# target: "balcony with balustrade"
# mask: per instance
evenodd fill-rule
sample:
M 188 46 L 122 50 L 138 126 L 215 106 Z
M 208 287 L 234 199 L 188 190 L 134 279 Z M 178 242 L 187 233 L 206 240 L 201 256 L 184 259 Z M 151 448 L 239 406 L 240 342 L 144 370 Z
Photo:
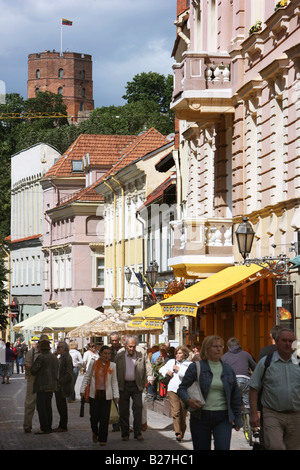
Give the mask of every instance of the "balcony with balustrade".
M 232 83 L 231 60 L 229 54 L 210 54 L 187 51 L 183 52 L 183 59 L 181 63 L 176 63 L 173 65 L 174 75 L 174 89 L 171 106 L 179 119 L 196 122 L 206 120 L 216 120 L 220 114 L 234 113 L 234 108 L 232 100 Z
M 174 241 L 172 248 L 172 254 L 169 260 L 169 264 L 173 269 L 175 276 L 190 278 L 195 278 L 204 277 L 232 265 L 234 261 L 233 254 L 232 227 L 232 220 L 221 218 L 212 219 L 203 217 L 199 218 L 176 220 L 172 222 Z

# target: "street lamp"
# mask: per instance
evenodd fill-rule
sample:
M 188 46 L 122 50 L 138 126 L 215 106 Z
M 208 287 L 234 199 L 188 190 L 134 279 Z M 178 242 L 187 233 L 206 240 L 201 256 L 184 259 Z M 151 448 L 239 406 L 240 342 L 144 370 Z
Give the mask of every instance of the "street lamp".
M 156 261 L 151 261 L 146 272 L 146 276 L 147 280 L 151 286 L 152 287 L 156 284 L 157 280 L 158 272 L 159 267 Z M 125 276 L 127 282 L 130 283 L 132 275 L 132 270 L 128 267 L 127 267 L 124 272 Z M 142 278 L 141 276 L 141 280 L 142 282 Z M 140 283 L 137 284 L 140 285 Z
M 235 233 L 236 235 L 238 247 L 240 253 L 244 259 L 244 262 L 246 259 L 249 255 L 250 254 L 254 238 L 255 233 L 252 226 L 248 221 L 248 217 L 244 217 L 242 222 L 238 227 Z
M 131 279 L 132 275 L 132 272 L 130 268 L 128 267 L 127 267 L 124 273 L 125 275 L 126 281 L 129 283 Z
M 248 257 L 251 251 L 252 246 L 255 234 L 252 225 L 248 222 L 248 218 L 244 217 L 242 223 L 238 227 L 235 233 L 236 235 L 238 247 L 240 253 L 244 259 L 244 265 L 249 266 L 252 264 L 255 264 L 275 274 L 282 275 L 286 275 L 290 270 L 290 265 L 289 267 L 290 260 L 285 254 L 281 254 L 276 257 L 266 256 L 266 257 L 250 259 Z
M 158 265 L 156 261 L 154 260 L 153 262 L 151 261 L 149 266 L 146 272 L 148 281 L 152 288 L 156 284 L 158 273 Z

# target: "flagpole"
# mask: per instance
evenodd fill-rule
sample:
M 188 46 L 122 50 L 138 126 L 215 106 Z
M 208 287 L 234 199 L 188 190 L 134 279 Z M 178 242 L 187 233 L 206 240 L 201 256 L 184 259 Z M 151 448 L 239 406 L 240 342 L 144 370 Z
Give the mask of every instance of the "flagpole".
M 62 57 L 62 19 L 61 21 L 61 31 L 60 46 L 60 54 Z

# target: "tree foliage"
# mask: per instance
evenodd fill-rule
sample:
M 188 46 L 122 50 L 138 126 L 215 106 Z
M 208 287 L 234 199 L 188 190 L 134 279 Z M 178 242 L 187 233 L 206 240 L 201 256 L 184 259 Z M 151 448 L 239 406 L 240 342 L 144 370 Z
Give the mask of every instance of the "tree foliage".
M 165 76 L 154 72 L 136 74 L 131 81 L 126 84 L 126 94 L 122 96 L 128 103 L 132 103 L 148 101 L 152 101 L 158 105 L 161 113 L 168 113 L 172 95 L 173 83 L 173 79 L 172 75 Z
M 169 106 L 171 99 L 173 82 L 172 75 L 166 76 L 153 72 L 136 74 L 131 81 L 125 87 L 126 93 L 123 97 L 127 102 L 122 106 L 106 106 L 97 108 L 90 113 L 90 118 L 76 124 L 69 123 L 67 118 L 39 117 L 25 118 L 25 113 L 32 113 L 33 116 L 46 115 L 52 116 L 57 114 L 66 115 L 67 111 L 62 95 L 45 92 L 38 92 L 36 97 L 25 100 L 19 95 L 15 93 L 6 95 L 6 104 L 0 104 L 0 113 L 16 113 L 19 117 L 15 119 L 0 119 L 0 182 L 2 190 L 0 197 L 1 208 L 0 219 L 0 241 L 10 234 L 10 161 L 12 155 L 40 142 L 46 143 L 56 148 L 60 153 L 64 153 L 80 134 L 105 134 L 136 135 L 145 130 L 154 127 L 162 134 L 166 135 L 174 132 L 174 113 L 170 111 Z

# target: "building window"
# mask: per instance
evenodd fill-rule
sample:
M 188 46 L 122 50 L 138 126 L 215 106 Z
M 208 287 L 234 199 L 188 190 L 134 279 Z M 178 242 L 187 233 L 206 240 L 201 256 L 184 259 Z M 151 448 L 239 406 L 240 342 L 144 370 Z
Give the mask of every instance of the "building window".
M 102 257 L 98 257 L 96 261 L 97 273 L 97 287 L 104 287 L 104 258 Z
M 39 79 L 40 79 L 40 71 L 38 68 L 36 71 L 36 78 Z
M 82 80 L 85 80 L 86 76 L 85 70 L 82 70 L 81 72 L 81 76 Z
M 82 98 L 85 98 L 85 88 L 82 88 Z
M 61 67 L 58 72 L 58 76 L 59 78 L 63 78 L 63 70 Z
M 60 87 L 58 89 L 58 94 L 62 95 L 63 93 L 63 89 L 64 88 Z

